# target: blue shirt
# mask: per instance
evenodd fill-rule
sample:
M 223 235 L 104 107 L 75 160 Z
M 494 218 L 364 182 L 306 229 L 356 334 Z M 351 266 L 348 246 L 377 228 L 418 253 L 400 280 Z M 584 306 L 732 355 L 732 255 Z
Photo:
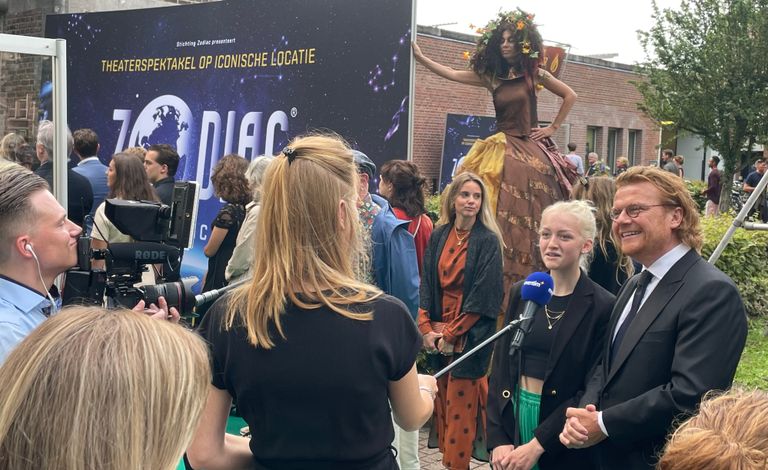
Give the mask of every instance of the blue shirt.
M 573 153 L 566 155 L 566 156 L 570 162 L 576 166 L 577 173 L 581 176 L 585 175 L 584 174 L 584 166 L 582 157 L 576 154 Z
M 405 304 L 414 320 L 418 314 L 419 291 L 420 278 L 418 268 L 414 238 L 407 229 L 410 222 L 397 219 L 387 200 L 375 194 L 371 194 L 372 202 L 377 205 L 380 209 L 374 216 L 371 233 L 373 274 L 374 282 L 382 291 L 399 299 Z
M 44 309 L 49 310 L 51 305 L 50 301 L 44 296 L 36 291 L 4 276 L 0 275 L 0 364 L 2 364 L 12 349 L 47 318 Z

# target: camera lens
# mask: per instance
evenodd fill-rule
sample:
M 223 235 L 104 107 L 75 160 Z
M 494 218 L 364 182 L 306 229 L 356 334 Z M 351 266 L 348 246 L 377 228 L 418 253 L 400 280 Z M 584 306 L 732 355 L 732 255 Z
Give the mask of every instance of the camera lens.
M 182 315 L 190 313 L 195 305 L 195 300 L 191 287 L 199 281 L 196 277 L 185 277 L 179 281 L 155 285 L 151 285 L 143 286 L 145 303 L 148 305 L 152 303 L 159 305 L 159 297 L 164 297 L 167 303 L 169 308 L 176 307 Z

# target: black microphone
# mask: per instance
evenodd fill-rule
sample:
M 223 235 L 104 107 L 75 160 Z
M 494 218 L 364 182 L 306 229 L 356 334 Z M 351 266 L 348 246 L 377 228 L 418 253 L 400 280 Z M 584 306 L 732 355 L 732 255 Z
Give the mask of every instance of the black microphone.
M 151 242 L 135 242 L 131 243 L 113 243 L 109 244 L 108 250 L 114 260 L 135 261 L 141 264 L 159 264 L 168 261 L 174 262 L 178 259 L 179 253 L 179 249 L 175 247 L 159 243 Z
M 521 289 L 521 298 L 525 303 L 524 310 L 520 317 L 521 322 L 515 333 L 510 345 L 510 355 L 514 355 L 515 351 L 519 349 L 523 341 L 524 337 L 530 330 L 533 316 L 538 309 L 548 304 L 553 294 L 554 284 L 552 277 L 548 274 L 540 272 L 534 272 L 526 278 Z

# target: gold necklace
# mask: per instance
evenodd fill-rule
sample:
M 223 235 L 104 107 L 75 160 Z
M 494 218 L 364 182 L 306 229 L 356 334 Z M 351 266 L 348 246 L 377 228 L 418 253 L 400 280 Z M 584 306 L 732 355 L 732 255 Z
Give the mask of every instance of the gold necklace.
M 467 230 L 466 234 L 462 237 L 460 237 L 457 229 L 455 225 L 454 226 L 454 231 L 458 240 L 457 246 L 460 247 L 469 235 L 471 230 Z
M 548 329 L 551 330 L 556 323 L 564 316 L 565 310 L 561 311 L 554 311 L 550 310 L 545 304 L 545 312 L 547 320 L 548 325 Z

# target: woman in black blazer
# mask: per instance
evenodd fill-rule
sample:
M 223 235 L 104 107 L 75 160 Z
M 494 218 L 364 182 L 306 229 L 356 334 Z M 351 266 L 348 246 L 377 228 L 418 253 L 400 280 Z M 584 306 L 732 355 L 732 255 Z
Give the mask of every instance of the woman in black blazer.
M 540 227 L 539 247 L 542 259 L 554 280 L 554 295 L 550 303 L 535 313 L 530 331 L 526 336 L 520 350 L 510 356 L 511 334 L 496 342 L 489 388 L 487 423 L 488 447 L 492 452 L 492 469 L 587 469 L 591 466 L 585 451 L 565 449 L 558 437 L 564 425 L 566 407 L 575 406 L 586 385 L 586 381 L 603 347 L 610 314 L 615 299 L 613 295 L 589 279 L 581 267 L 592 250 L 596 229 L 592 206 L 583 201 L 557 202 L 543 211 Z M 519 316 L 525 306 L 520 297 L 521 281 L 512 287 L 505 323 Z

